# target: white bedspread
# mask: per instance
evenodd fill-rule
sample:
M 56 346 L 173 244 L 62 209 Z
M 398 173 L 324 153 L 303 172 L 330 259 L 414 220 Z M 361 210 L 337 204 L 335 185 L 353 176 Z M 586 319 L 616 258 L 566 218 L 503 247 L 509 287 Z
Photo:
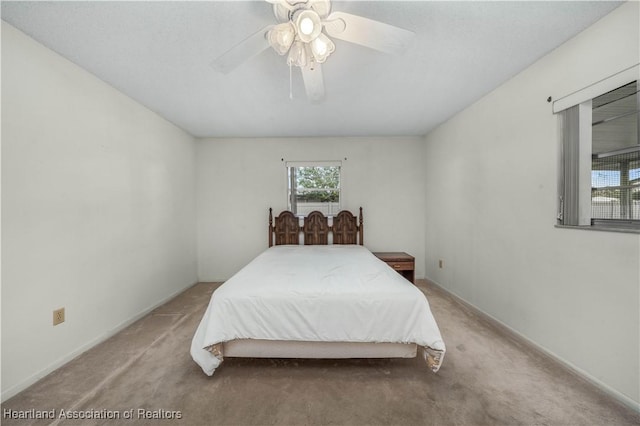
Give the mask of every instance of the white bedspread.
M 426 298 L 420 290 L 360 245 L 298 246 L 287 245 L 271 247 L 257 257 L 215 291 L 192 341 L 191 355 L 207 375 L 211 375 L 222 361 L 222 353 L 210 350 L 220 343 L 240 339 L 288 340 L 297 341 L 414 343 L 437 352 L 437 363 L 430 362 L 430 366 L 435 372 L 439 368 L 445 347 Z

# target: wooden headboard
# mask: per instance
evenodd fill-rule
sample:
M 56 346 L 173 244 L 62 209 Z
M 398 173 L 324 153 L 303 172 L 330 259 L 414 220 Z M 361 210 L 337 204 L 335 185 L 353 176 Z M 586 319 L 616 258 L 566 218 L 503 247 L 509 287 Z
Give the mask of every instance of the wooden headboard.
M 327 245 L 329 241 L 329 234 L 332 233 L 333 239 L 333 244 L 356 244 L 363 245 L 363 219 L 362 208 L 359 209 L 359 219 L 349 211 L 343 210 L 333 217 L 332 225 L 330 227 L 328 217 L 318 211 L 314 211 L 305 216 L 303 226 L 299 226 L 299 219 L 290 211 L 283 211 L 273 220 L 272 209 L 269 208 L 269 246 L 290 244 L 299 245 L 299 234 L 302 232 L 304 245 Z

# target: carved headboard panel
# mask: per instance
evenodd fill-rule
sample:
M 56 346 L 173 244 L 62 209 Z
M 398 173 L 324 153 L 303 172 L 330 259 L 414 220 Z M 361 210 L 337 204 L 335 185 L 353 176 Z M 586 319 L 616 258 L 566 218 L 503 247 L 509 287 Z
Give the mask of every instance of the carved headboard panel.
M 330 228 L 328 224 L 328 218 L 322 213 L 318 211 L 313 211 L 304 218 L 303 232 L 304 236 L 304 245 L 327 245 Z
M 360 208 L 359 217 L 346 210 L 341 211 L 334 217 L 332 226 L 330 226 L 328 217 L 318 211 L 313 211 L 305 217 L 303 226 L 299 226 L 299 219 L 291 211 L 283 211 L 273 220 L 272 209 L 269 208 L 269 246 L 289 244 L 298 245 L 300 232 L 302 232 L 304 245 L 327 245 L 329 241 L 329 234 L 332 233 L 333 239 L 333 244 L 356 244 L 363 245 L 363 221 L 362 208 Z
M 299 244 L 299 233 L 300 231 L 298 218 L 290 211 L 283 211 L 280 215 L 275 218 L 275 225 L 271 227 L 271 211 L 270 214 L 270 228 L 273 228 L 273 231 L 270 231 L 270 247 L 271 245 L 272 232 L 275 232 L 275 244 L 278 245 L 294 244 L 295 245 Z
M 357 244 L 358 236 L 360 237 L 360 244 L 361 246 L 363 237 L 362 232 L 363 231 L 362 226 L 358 226 L 357 218 L 348 211 L 340 211 L 333 221 L 333 244 Z

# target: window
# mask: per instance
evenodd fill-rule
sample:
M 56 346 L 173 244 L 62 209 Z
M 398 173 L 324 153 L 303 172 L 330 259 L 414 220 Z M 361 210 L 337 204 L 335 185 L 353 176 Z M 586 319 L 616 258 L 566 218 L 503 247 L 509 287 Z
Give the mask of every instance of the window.
M 316 209 L 328 216 L 336 214 L 340 211 L 341 191 L 340 183 L 341 171 L 341 162 L 319 162 L 309 163 L 287 162 L 288 191 L 288 209 L 298 216 L 305 216 Z
M 562 225 L 584 226 L 640 230 L 640 146 L 638 137 L 640 122 L 640 100 L 638 94 L 638 84 L 635 80 L 563 110 L 563 135 L 562 158 L 558 222 Z
M 592 190 L 591 194 L 592 220 L 596 221 L 607 220 L 640 220 L 640 145 L 638 145 L 638 93 L 637 82 L 633 82 L 593 99 L 592 105 Z

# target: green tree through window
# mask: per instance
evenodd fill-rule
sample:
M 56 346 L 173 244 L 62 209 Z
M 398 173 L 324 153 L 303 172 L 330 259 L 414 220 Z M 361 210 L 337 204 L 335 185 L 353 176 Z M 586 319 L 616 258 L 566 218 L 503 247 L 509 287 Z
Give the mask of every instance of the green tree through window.
M 328 215 L 336 213 L 340 202 L 340 166 L 303 166 L 299 167 L 288 167 L 289 185 L 289 207 L 294 214 L 305 215 L 314 210 L 319 210 Z

